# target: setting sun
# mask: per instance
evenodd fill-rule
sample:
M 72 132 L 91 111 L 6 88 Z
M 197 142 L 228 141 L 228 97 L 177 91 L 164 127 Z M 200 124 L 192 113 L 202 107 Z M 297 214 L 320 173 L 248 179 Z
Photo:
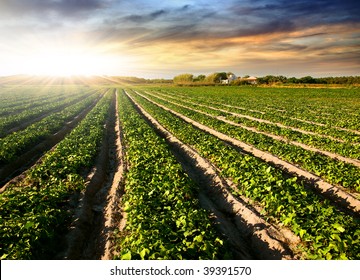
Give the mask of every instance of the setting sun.
M 88 75 L 97 74 L 100 73 L 96 71 L 97 67 L 101 61 L 101 57 L 96 57 L 91 55 L 83 54 L 79 51 L 50 50 L 48 51 L 40 52 L 30 56 L 25 65 L 25 70 L 28 74 L 39 75 L 63 76 L 80 75 Z
M 100 52 L 93 51 L 89 51 L 85 48 L 66 48 L 63 47 L 59 48 L 47 48 L 44 50 L 36 51 L 28 54 L 21 62 L 24 74 L 36 75 L 59 76 L 66 76 L 81 75 L 85 76 L 92 75 L 99 75 L 105 73 L 111 69 L 111 64 L 116 60 L 124 60 L 124 59 L 107 55 Z

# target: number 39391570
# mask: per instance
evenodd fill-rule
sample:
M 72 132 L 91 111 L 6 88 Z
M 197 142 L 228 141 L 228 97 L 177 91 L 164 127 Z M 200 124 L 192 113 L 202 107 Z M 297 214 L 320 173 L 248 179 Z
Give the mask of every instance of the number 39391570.
M 204 267 L 203 272 L 204 275 L 251 275 L 251 268 L 249 267 Z

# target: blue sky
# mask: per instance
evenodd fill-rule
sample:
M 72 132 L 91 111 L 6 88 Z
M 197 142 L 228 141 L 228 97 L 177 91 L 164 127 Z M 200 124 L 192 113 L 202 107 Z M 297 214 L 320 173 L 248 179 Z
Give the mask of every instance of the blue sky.
M 360 1 L 352 0 L 335 1 L 281 0 L 166 1 L 64 0 L 1 0 L 0 6 L 0 75 L 24 74 L 84 74 L 131 75 L 149 78 L 160 77 L 168 78 L 180 73 L 206 74 L 218 71 L 231 71 L 239 76 L 248 75 L 262 76 L 269 74 L 301 77 L 307 75 L 316 77 L 327 76 L 360 75 Z

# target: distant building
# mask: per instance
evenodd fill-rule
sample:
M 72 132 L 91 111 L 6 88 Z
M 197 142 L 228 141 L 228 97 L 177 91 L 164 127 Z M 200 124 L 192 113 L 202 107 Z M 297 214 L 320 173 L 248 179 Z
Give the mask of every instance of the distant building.
M 257 85 L 257 78 L 253 76 L 249 76 L 249 77 L 246 76 L 242 78 L 237 79 L 240 80 L 242 82 L 244 82 L 255 85 L 256 83 Z
M 229 84 L 233 81 L 237 79 L 236 75 L 234 74 L 230 74 L 227 79 L 221 80 L 221 83 L 224 84 Z
M 253 84 L 257 84 L 257 78 L 253 76 L 250 76 L 250 77 L 243 79 L 246 80 L 248 83 Z

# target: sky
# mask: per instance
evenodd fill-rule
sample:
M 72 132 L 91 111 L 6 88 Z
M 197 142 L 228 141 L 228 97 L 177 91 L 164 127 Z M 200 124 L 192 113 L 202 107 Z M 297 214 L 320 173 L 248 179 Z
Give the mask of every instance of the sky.
M 360 0 L 229 0 L 215 1 L 169 0 L 165 1 L 121 0 L 0 0 L 0 76 L 20 74 L 53 75 L 103 75 L 134 76 L 148 78 L 170 78 L 181 73 L 208 74 L 215 72 L 230 71 L 238 76 L 251 75 L 255 76 L 278 75 L 301 77 L 309 75 L 317 77 L 360 75 Z

